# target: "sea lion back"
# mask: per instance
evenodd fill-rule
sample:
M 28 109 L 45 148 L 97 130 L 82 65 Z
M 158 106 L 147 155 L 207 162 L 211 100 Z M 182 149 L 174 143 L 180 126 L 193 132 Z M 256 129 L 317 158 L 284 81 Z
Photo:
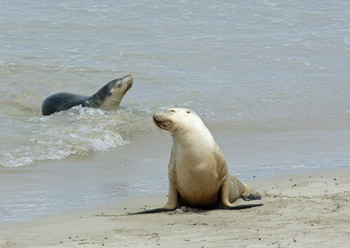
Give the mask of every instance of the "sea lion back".
M 88 99 L 89 98 L 85 96 L 81 96 L 74 94 L 62 92 L 61 93 L 57 93 L 50 96 L 45 99 L 42 105 L 42 114 L 45 115 L 50 115 L 56 112 L 67 110 L 73 107 L 78 105 L 82 105 L 83 106 L 84 101 Z

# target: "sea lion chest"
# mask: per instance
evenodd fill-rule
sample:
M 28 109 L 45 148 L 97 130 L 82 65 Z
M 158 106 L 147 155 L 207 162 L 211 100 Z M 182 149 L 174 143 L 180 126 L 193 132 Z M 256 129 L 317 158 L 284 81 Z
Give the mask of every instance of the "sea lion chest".
M 203 147 L 199 150 L 194 147 L 183 147 L 179 146 L 176 148 L 175 165 L 174 171 L 176 175 L 176 180 L 175 184 L 183 202 L 194 207 L 201 207 L 215 205 L 218 199 L 218 191 L 220 187 L 220 182 L 217 170 L 215 158 L 211 150 Z

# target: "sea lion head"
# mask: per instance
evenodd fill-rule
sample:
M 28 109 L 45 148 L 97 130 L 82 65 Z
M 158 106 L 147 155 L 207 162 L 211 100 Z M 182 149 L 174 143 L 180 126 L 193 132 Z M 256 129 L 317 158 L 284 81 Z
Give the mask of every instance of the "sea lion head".
M 160 128 L 173 134 L 196 128 L 200 126 L 204 125 L 202 121 L 196 113 L 191 110 L 184 108 L 171 108 L 166 111 L 159 113 L 153 115 L 153 120 L 155 124 Z
M 102 108 L 108 109 L 117 108 L 120 104 L 121 101 L 124 96 L 132 86 L 133 82 L 133 78 L 130 74 L 121 78 L 116 79 L 111 81 L 104 86 L 93 96 L 93 100 Z

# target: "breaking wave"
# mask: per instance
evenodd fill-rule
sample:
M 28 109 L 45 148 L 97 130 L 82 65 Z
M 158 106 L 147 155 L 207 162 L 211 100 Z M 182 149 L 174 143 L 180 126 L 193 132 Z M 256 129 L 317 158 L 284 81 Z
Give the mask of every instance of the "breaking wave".
M 33 117 L 29 119 L 27 125 L 30 125 L 30 130 L 25 134 L 20 137 L 22 141 L 20 145 L 12 142 L 13 145 L 0 152 L 0 166 L 7 167 L 17 167 L 30 165 L 38 161 L 51 160 L 61 160 L 70 157 L 85 156 L 92 152 L 99 151 L 106 151 L 111 148 L 129 143 L 120 134 L 118 131 L 123 129 L 123 125 L 126 125 L 127 120 L 120 117 L 123 113 L 117 111 L 109 112 L 107 115 L 105 111 L 99 109 L 85 108 L 79 106 L 65 112 L 57 113 L 48 117 Z M 123 117 L 128 118 L 126 113 Z

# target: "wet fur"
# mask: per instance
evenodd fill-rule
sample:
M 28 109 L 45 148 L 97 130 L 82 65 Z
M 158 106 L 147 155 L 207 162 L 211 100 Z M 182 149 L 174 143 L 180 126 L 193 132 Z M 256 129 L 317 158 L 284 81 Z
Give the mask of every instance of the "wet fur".
M 130 75 L 117 79 L 111 81 L 105 85 L 92 96 L 86 96 L 63 92 L 54 94 L 45 99 L 42 105 L 42 115 L 50 115 L 57 112 L 68 110 L 73 107 L 81 105 L 82 107 L 103 108 L 117 108 L 119 105 L 123 97 L 127 91 L 131 88 L 133 79 Z M 127 87 L 122 90 L 125 90 L 115 97 L 116 93 L 111 96 L 111 91 L 117 91 L 120 86 Z M 125 83 L 129 85 L 124 86 Z M 122 89 L 118 90 L 121 91 Z

